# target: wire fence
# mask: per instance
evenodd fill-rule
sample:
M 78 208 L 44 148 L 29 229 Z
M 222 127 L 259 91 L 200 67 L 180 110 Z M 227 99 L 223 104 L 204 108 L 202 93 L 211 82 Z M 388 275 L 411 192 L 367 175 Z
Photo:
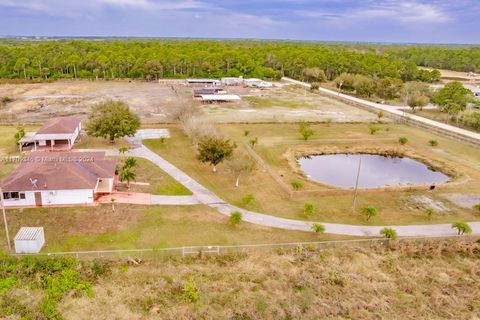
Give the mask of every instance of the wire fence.
M 246 253 L 258 251 L 281 250 L 306 249 L 313 250 L 324 250 L 345 247 L 361 247 L 365 248 L 372 247 L 382 247 L 387 245 L 391 240 L 383 238 L 372 238 L 368 239 L 342 240 L 333 241 L 301 242 L 266 244 L 235 245 L 223 246 L 218 245 L 206 246 L 187 246 L 168 248 L 135 249 L 115 250 L 82 251 L 56 252 L 32 254 L 16 254 L 17 257 L 30 256 L 56 257 L 57 256 L 72 256 L 78 259 L 113 258 L 120 258 L 124 257 L 133 258 L 149 258 L 173 256 L 181 256 L 185 257 L 203 255 L 218 255 L 236 253 Z M 453 240 L 478 241 L 480 236 L 450 236 L 428 237 L 407 237 L 394 240 L 399 243 L 404 242 L 415 243 L 431 241 Z

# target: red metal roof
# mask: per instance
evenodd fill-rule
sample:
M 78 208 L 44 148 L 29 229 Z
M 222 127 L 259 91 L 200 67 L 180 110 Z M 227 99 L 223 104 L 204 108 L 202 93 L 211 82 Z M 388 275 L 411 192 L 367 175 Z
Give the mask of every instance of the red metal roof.
M 37 132 L 37 134 L 70 134 L 75 132 L 79 125 L 81 121 L 79 118 L 72 116 L 68 116 L 66 117 L 61 117 L 49 119 Z
M 33 152 L 27 159 L 19 165 L 13 173 L 2 182 L 2 187 L 3 191 L 24 191 L 47 190 L 86 189 L 94 189 L 97 183 L 98 179 L 114 178 L 115 174 L 115 160 L 104 160 L 105 152 L 68 152 L 64 153 L 56 152 Z

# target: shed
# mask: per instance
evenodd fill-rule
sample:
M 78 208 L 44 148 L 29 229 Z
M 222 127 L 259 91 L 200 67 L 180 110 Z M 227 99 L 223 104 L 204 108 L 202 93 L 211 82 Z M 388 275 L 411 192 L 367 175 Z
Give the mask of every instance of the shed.
M 43 227 L 21 227 L 19 231 L 14 238 L 15 250 L 16 253 L 38 253 L 42 248 L 45 242 L 44 231 Z

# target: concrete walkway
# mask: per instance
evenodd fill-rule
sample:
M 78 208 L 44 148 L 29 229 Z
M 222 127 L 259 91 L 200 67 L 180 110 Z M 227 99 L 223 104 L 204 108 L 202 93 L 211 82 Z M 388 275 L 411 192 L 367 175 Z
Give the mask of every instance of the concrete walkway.
M 192 201 L 203 204 L 215 209 L 220 213 L 228 216 L 234 211 L 238 211 L 242 213 L 244 221 L 264 226 L 292 230 L 311 231 L 313 222 L 288 219 L 273 216 L 247 210 L 234 206 L 224 201 L 185 173 L 157 154 L 147 148 L 142 144 L 141 146 L 131 150 L 130 155 L 147 159 L 156 165 L 190 190 L 194 194 Z M 455 235 L 456 231 L 452 229 L 450 224 L 437 224 L 435 225 L 390 226 L 396 230 L 399 236 L 436 236 Z M 322 223 L 326 229 L 326 233 L 343 235 L 362 236 L 378 236 L 383 226 L 367 226 L 327 223 Z M 480 234 L 480 222 L 470 222 L 474 234 Z

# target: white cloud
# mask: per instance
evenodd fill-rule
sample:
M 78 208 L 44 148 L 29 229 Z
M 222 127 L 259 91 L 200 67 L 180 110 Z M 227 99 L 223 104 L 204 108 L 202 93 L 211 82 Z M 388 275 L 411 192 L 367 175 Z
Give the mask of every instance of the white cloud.
M 405 23 L 428 24 L 435 24 L 447 22 L 453 19 L 442 5 L 430 3 L 429 4 L 416 1 L 403 1 L 386 0 L 382 1 L 367 1 L 356 7 L 340 11 L 312 10 L 303 10 L 297 11 L 297 14 L 306 17 L 324 19 L 328 21 L 340 21 L 346 24 L 368 21 L 374 22 L 377 20 Z

